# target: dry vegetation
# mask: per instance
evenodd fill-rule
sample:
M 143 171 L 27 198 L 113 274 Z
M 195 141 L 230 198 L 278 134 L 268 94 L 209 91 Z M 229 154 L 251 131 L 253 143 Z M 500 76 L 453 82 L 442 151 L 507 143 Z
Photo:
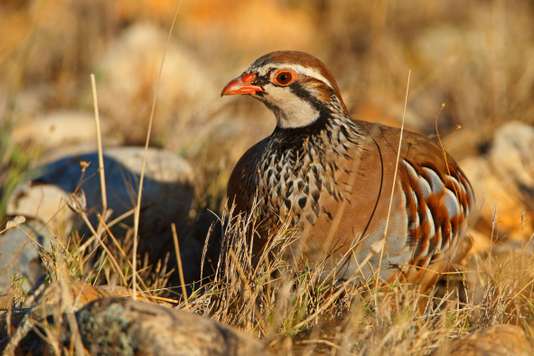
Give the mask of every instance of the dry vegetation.
M 39 332 L 55 352 L 75 353 L 55 326 L 48 325 L 42 313 L 70 314 L 86 301 L 96 298 L 82 293 L 79 284 L 124 286 L 127 295 L 135 283 L 139 298 L 188 310 L 236 327 L 265 341 L 271 350 L 293 354 L 326 354 L 405 355 L 447 354 L 456 348 L 451 341 L 498 324 L 519 325 L 531 343 L 534 330 L 534 269 L 533 258 L 534 216 L 530 190 L 509 204 L 520 210 L 519 216 L 483 196 L 478 203 L 494 207 L 492 219 L 481 216 L 472 222 L 476 253 L 432 291 L 423 294 L 413 286 L 397 283 L 377 286 L 335 280 L 326 267 L 307 268 L 299 259 L 268 258 L 287 254 L 295 238 L 291 231 L 280 231 L 256 268 L 250 255 L 250 236 L 256 231 L 254 218 L 234 218 L 223 208 L 226 181 L 233 165 L 246 148 L 267 134 L 275 123 L 261 105 L 244 100 L 227 102 L 217 97 L 221 87 L 256 56 L 274 49 L 302 49 L 316 54 L 332 67 L 354 116 L 399 126 L 408 71 L 413 71 L 406 121 L 408 128 L 435 136 L 437 127 L 447 149 L 460 161 L 469 157 L 485 157 L 497 128 L 511 120 L 534 124 L 534 5 L 528 1 L 308 1 L 180 1 L 175 31 L 167 42 L 166 35 L 177 9 L 175 0 L 76 0 L 10 0 L 0 3 L 0 188 L 0 232 L 8 220 L 3 214 L 7 197 L 30 168 L 66 150 L 63 143 L 51 148 L 44 137 L 19 140 L 16 129 L 61 109 L 92 113 L 90 73 L 96 73 L 105 144 L 144 144 L 155 87 L 159 92 L 151 142 L 185 157 L 194 167 L 196 194 L 187 232 L 178 240 L 195 239 L 205 245 L 202 282 L 186 286 L 178 271 L 173 240 L 169 239 L 169 253 L 163 261 L 138 260 L 137 278 L 132 263 L 133 229 L 116 233 L 103 217 L 88 237 L 77 231 L 56 231 L 51 253 L 42 256 L 52 290 L 44 286 L 31 293 L 24 292 L 16 279 L 8 293 L 0 295 L 1 307 L 7 309 L 8 320 L 24 327 L 7 329 L 12 345 L 28 326 L 40 325 Z M 24 314 L 21 309 L 37 305 L 55 305 L 49 310 Z M 163 54 L 167 58 L 161 78 L 158 73 Z M 222 228 L 214 220 L 227 221 Z M 490 339 L 498 344 L 499 335 Z

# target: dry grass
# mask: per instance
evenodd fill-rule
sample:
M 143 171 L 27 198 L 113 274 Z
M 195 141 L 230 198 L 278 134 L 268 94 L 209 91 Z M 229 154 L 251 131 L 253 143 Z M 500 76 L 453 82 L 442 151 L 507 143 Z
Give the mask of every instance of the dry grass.
M 282 350 L 289 353 L 324 352 L 339 354 L 364 354 L 425 355 L 447 348 L 451 339 L 497 324 L 510 323 L 528 328 L 534 321 L 534 267 L 529 264 L 530 254 L 518 251 L 503 255 L 472 256 L 461 271 L 446 277 L 438 286 L 424 294 L 414 286 L 400 283 L 376 286 L 373 279 L 367 284 L 336 280 L 326 266 L 326 262 L 310 267 L 294 253 L 295 236 L 291 231 L 283 230 L 271 238 L 271 244 L 256 264 L 251 254 L 251 238 L 256 232 L 254 219 L 250 217 L 226 218 L 229 223 L 221 236 L 224 254 L 214 277 L 197 296 L 189 299 L 188 306 L 195 312 L 209 316 L 230 325 L 234 325 L 266 340 L 274 350 Z
M 53 301 L 41 289 L 25 294 L 15 283 L 7 297 L 2 297 L 8 321 L 16 321 L 23 327 L 7 329 L 11 347 L 36 325 L 33 332 L 46 339 L 53 351 L 74 354 L 81 350 L 75 335 L 72 343 L 66 343 L 57 325 L 48 324 L 47 314 L 71 316 L 76 304 L 66 291 L 82 282 L 95 286 L 103 284 L 132 288 L 151 301 L 166 303 L 230 324 L 261 338 L 275 351 L 289 354 L 425 355 L 446 352 L 452 339 L 504 322 L 519 325 L 528 331 L 534 325 L 534 265 L 532 264 L 532 249 L 523 246 L 503 253 L 497 246 L 480 255 L 471 255 L 457 273 L 424 295 L 415 287 L 397 282 L 387 285 L 336 280 L 325 263 L 310 267 L 295 252 L 295 232 L 284 230 L 270 237 L 270 248 L 255 259 L 252 255 L 252 237 L 258 233 L 254 216 L 235 216 L 223 207 L 226 180 L 235 161 L 246 147 L 268 132 L 262 107 L 240 103 L 221 104 L 209 100 L 194 108 L 176 108 L 191 113 L 191 117 L 180 117 L 172 131 L 160 124 L 154 133 L 154 142 L 185 154 L 197 166 L 197 197 L 191 218 L 197 222 L 188 236 L 175 236 L 166 259 L 151 264 L 141 255 L 132 262 L 132 254 L 136 252 L 135 227 L 117 236 L 113 227 L 122 220 L 109 221 L 104 214 L 98 226 L 89 226 L 92 234 L 82 238 L 76 230 L 57 237 L 53 242 L 52 252 L 41 257 L 49 274 L 46 285 L 60 285 L 59 300 Z M 414 70 L 407 109 L 406 126 L 431 134 L 438 127 L 446 147 L 459 158 L 478 153 L 498 125 L 511 118 L 534 123 L 534 9 L 528 1 L 452 2 L 447 6 L 435 2 L 381 2 L 371 7 L 367 2 L 339 1 L 339 2 L 310 1 L 307 5 L 268 4 L 269 18 L 276 24 L 288 11 L 312 34 L 298 36 L 299 42 L 293 46 L 313 51 L 330 64 L 355 115 L 399 125 L 394 117 L 403 117 L 403 92 L 409 67 Z M 63 13 L 50 10 L 49 2 L 25 8 L 6 3 L 13 28 L 5 29 L 0 25 L 0 39 L 8 31 L 16 32 L 21 44 L 6 43 L 0 47 L 0 71 L 8 104 L 4 108 L 0 97 L 0 231 L 5 221 L 2 214 L 4 200 L 23 173 L 40 156 L 38 149 L 9 142 L 9 127 L 34 117 L 39 111 L 66 107 L 91 110 L 89 69 L 98 68 L 98 56 L 121 30 L 121 15 L 128 21 L 158 17 L 158 11 L 139 16 L 138 5 L 125 16 L 128 1 L 123 1 L 117 14 L 101 0 L 92 10 L 89 32 L 75 24 L 83 22 L 79 9 L 63 5 Z M 234 20 L 230 4 L 212 30 L 193 34 L 180 26 L 180 16 L 184 17 L 184 23 L 202 28 L 207 12 L 200 7 L 185 6 L 184 13 L 179 16 L 177 34 L 172 38 L 187 46 L 206 70 L 205 77 L 213 81 L 205 85 L 210 88 L 233 76 L 243 63 L 272 48 L 262 46 L 262 33 L 251 32 L 241 36 L 235 29 L 222 33 L 221 28 Z M 180 254 L 182 238 L 205 240 L 221 247 L 221 255 L 206 246 L 202 283 L 186 286 L 182 272 L 172 279 L 170 267 Z M 149 116 L 132 123 L 123 117 L 109 117 L 127 135 L 132 126 L 144 132 Z M 36 87 L 45 85 L 47 95 L 40 94 L 35 112 L 23 106 Z M 205 208 L 213 210 L 224 223 L 208 228 L 212 219 L 205 219 Z M 217 56 L 208 48 L 198 48 L 199 39 L 216 42 Z M 166 110 L 156 120 L 172 122 L 177 111 Z M 90 224 L 74 197 L 70 203 L 88 226 Z M 142 85 L 152 90 L 158 84 L 157 73 Z M 246 8 L 249 18 L 262 8 L 259 2 Z M 155 20 L 168 27 L 172 18 L 166 13 Z M 62 25 L 57 27 L 44 20 L 50 12 Z M 269 34 L 269 43 L 282 36 L 284 45 L 289 45 L 285 34 Z M 149 1 L 167 8 L 169 1 Z M 283 28 L 286 32 L 297 31 L 298 25 Z M 35 56 L 47 47 L 46 57 Z M 34 307 L 30 314 L 23 308 Z M 88 42 L 89 47 L 74 44 Z M 52 64 L 59 62 L 63 67 L 57 68 Z M 122 106 L 120 98 L 111 98 Z
M 151 301 L 173 305 L 237 327 L 265 340 L 272 350 L 301 354 L 322 352 L 340 354 L 360 354 L 427 355 L 447 348 L 451 340 L 489 326 L 508 323 L 527 328 L 534 322 L 534 266 L 530 263 L 532 256 L 528 252 L 515 251 L 496 255 L 472 256 L 462 272 L 448 277 L 448 285 L 441 284 L 424 295 L 413 285 L 398 283 L 376 286 L 373 279 L 367 284 L 336 280 L 326 267 L 326 263 L 310 267 L 294 253 L 295 235 L 286 229 L 271 237 L 271 245 L 257 261 L 252 255 L 251 237 L 257 233 L 257 223 L 253 217 L 234 217 L 230 214 L 222 218 L 229 223 L 211 239 L 222 239 L 221 258 L 213 274 L 204 279 L 204 284 L 184 298 L 180 284 L 169 286 L 165 269 L 140 265 L 138 269 L 141 295 Z M 59 301 L 51 300 L 50 296 L 39 297 L 40 291 L 28 296 L 14 289 L 10 295 L 12 306 L 19 310 L 24 306 L 49 305 L 46 313 L 38 307 L 25 322 L 35 326 L 44 323 L 43 315 L 59 315 L 74 308 L 73 300 L 80 291 L 73 284 L 74 297 L 61 297 L 72 283 L 109 284 L 131 288 L 133 281 L 130 254 L 133 235 L 127 235 L 118 247 L 105 231 L 100 238 L 102 245 L 94 243 L 91 248 L 79 249 L 83 241 L 72 237 L 54 246 L 52 255 L 43 256 L 50 276 L 47 283 L 61 286 Z M 44 326 L 40 329 L 52 347 L 61 350 L 66 341 L 56 325 Z M 69 355 L 74 349 L 62 349 Z

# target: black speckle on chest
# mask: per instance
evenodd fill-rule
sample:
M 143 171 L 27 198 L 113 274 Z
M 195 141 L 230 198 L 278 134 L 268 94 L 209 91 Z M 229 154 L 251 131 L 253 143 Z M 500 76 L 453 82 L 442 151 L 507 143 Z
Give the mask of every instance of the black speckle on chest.
M 326 194 L 336 200 L 341 200 L 343 196 L 336 185 L 336 177 L 340 171 L 336 160 L 345 160 L 346 158 L 328 144 L 335 134 L 323 132 L 319 130 L 312 135 L 297 135 L 288 137 L 288 132 L 283 132 L 285 137 L 276 136 L 275 133 L 261 161 L 258 172 L 258 190 L 260 202 L 259 207 L 262 220 L 285 222 L 289 220 L 292 224 L 297 225 L 307 222 L 314 224 L 319 216 L 324 213 L 327 218 L 332 215 L 321 207 L 321 200 Z

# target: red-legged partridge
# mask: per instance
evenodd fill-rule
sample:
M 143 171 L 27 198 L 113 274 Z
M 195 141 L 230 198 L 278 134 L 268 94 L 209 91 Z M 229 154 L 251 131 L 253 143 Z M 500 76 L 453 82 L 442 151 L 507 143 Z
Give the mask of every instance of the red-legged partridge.
M 352 119 L 341 97 L 337 83 L 321 61 L 306 53 L 294 51 L 278 51 L 261 56 L 239 77 L 229 82 L 221 95 L 250 95 L 264 103 L 275 115 L 278 124 L 272 134 L 249 149 L 238 162 L 228 183 L 228 198 L 239 212 L 251 212 L 253 200 L 258 199 L 254 208 L 267 233 L 283 226 L 295 229 L 300 233 L 302 252 L 311 262 L 326 254 L 341 266 L 338 275 L 345 278 L 358 274 L 367 279 L 379 270 L 381 279 L 390 280 L 401 273 L 411 281 L 423 283 L 426 270 L 441 271 L 457 258 L 460 244 L 465 238 L 467 217 L 473 207 L 474 197 L 470 183 L 455 161 L 435 143 L 419 134 L 404 131 L 397 173 L 395 176 L 400 129 Z M 263 236 L 255 241 L 256 246 L 263 246 L 268 236 Z

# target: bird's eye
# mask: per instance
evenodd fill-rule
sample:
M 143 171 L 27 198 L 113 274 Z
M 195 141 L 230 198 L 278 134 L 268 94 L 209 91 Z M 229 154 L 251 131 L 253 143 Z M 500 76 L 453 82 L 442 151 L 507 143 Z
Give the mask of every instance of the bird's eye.
M 286 86 L 292 83 L 295 77 L 295 75 L 290 71 L 284 70 L 276 73 L 274 77 L 274 83 L 282 86 Z

